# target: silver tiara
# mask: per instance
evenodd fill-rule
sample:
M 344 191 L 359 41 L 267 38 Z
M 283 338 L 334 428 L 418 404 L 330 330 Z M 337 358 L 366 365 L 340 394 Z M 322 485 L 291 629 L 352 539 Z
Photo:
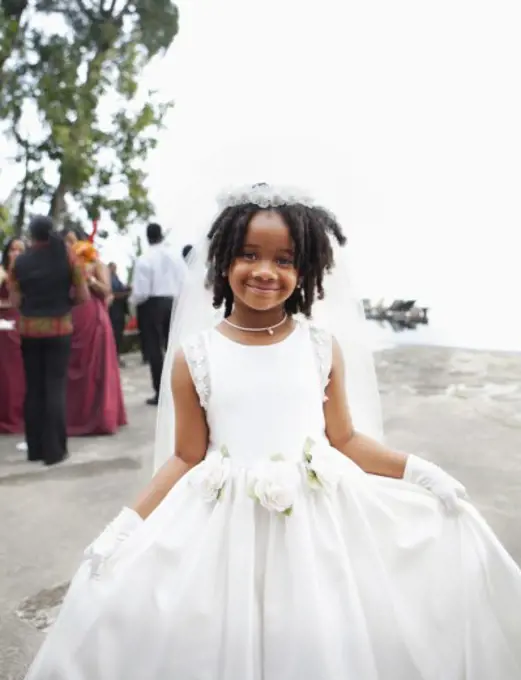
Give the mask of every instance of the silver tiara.
M 227 208 L 241 205 L 250 204 L 256 205 L 261 208 L 267 208 L 288 205 L 292 205 L 299 204 L 308 207 L 315 207 L 316 203 L 311 197 L 295 187 L 278 185 L 271 185 L 264 183 L 249 185 L 234 188 L 227 191 L 223 191 L 217 198 L 218 206 L 221 211 Z

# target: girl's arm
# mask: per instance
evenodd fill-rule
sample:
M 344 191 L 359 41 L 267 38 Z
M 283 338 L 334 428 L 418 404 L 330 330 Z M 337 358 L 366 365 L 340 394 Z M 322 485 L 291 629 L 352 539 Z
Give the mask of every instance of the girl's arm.
M 407 456 L 389 449 L 383 445 L 368 437 L 355 431 L 351 417 L 345 390 L 344 363 L 341 350 L 336 340 L 333 338 L 332 366 L 329 385 L 326 390 L 327 400 L 324 407 L 326 426 L 326 434 L 332 446 L 351 459 L 366 472 L 377 475 L 396 478 L 403 478 Z
M 467 499 L 465 487 L 438 466 L 413 454 L 406 455 L 393 451 L 364 435 L 357 433 L 354 429 L 350 414 L 344 384 L 344 362 L 339 344 L 334 339 L 332 366 L 330 381 L 326 393 L 328 400 L 324 408 L 326 423 L 326 434 L 332 446 L 351 459 L 367 473 L 404 480 L 429 490 L 439 498 L 448 513 L 457 513 L 460 508 L 460 499 Z
M 175 450 L 174 454 L 155 475 L 151 482 L 140 495 L 133 508 L 144 520 L 152 513 L 182 476 L 203 460 L 206 454 L 209 436 L 205 413 L 199 401 L 184 354 L 180 350 L 175 357 L 174 362 L 171 381 L 175 412 Z

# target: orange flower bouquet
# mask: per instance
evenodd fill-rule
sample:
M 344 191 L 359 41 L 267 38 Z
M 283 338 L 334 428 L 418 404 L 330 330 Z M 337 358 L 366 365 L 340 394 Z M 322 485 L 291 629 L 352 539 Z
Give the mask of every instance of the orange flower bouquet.
M 83 265 L 91 264 L 97 261 L 98 257 L 98 253 L 96 249 L 93 244 L 89 241 L 79 241 L 74 244 L 73 249 L 74 253 Z
M 74 253 L 84 267 L 97 261 L 98 257 L 98 253 L 94 245 L 94 241 L 98 228 L 98 220 L 93 218 L 93 230 L 86 240 L 77 241 L 73 248 Z

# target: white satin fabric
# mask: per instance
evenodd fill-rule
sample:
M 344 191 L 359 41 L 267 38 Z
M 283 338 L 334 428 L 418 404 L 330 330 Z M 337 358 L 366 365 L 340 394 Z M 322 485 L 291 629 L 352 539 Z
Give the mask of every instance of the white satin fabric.
M 153 514 L 121 548 L 100 580 L 89 580 L 86 563 L 77 572 L 59 618 L 27 676 L 27 680 L 493 680 L 519 680 L 521 673 L 521 573 L 475 509 L 463 501 L 458 517 L 445 516 L 437 499 L 423 489 L 401 482 L 370 477 L 326 443 L 324 436 L 323 386 L 308 326 L 300 325 L 283 343 L 265 347 L 238 346 L 213 329 L 204 335 L 205 356 L 191 363 L 199 390 L 205 386 L 212 445 L 208 459 L 182 479 Z M 316 442 L 311 463 L 303 457 L 304 442 L 311 436 Z M 289 501 L 293 507 L 290 516 L 277 511 Z M 270 461 L 275 453 L 286 460 Z

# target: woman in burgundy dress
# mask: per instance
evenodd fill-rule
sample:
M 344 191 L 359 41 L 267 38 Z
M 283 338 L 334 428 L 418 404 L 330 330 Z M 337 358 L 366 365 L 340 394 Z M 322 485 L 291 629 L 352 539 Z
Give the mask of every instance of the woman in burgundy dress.
M 23 415 L 23 408 L 25 393 L 25 380 L 20 343 L 20 335 L 16 325 L 10 330 L 0 329 L 0 434 L 18 434 L 24 432 Z M 3 250 L 0 271 L 0 320 L 10 323 L 17 323 L 19 312 L 10 303 L 7 283 L 9 270 L 17 256 L 25 250 L 24 242 L 17 238 L 13 238 L 8 241 Z
M 85 265 L 91 296 L 91 300 L 73 309 L 73 332 L 68 377 L 67 431 L 70 436 L 113 434 L 127 422 L 120 379 L 119 363 L 111 324 L 108 312 L 108 305 L 111 295 L 110 278 L 107 267 L 96 257 L 86 261 Z M 70 228 L 62 233 L 66 243 L 82 257 L 78 246 L 83 239 L 83 235 Z

